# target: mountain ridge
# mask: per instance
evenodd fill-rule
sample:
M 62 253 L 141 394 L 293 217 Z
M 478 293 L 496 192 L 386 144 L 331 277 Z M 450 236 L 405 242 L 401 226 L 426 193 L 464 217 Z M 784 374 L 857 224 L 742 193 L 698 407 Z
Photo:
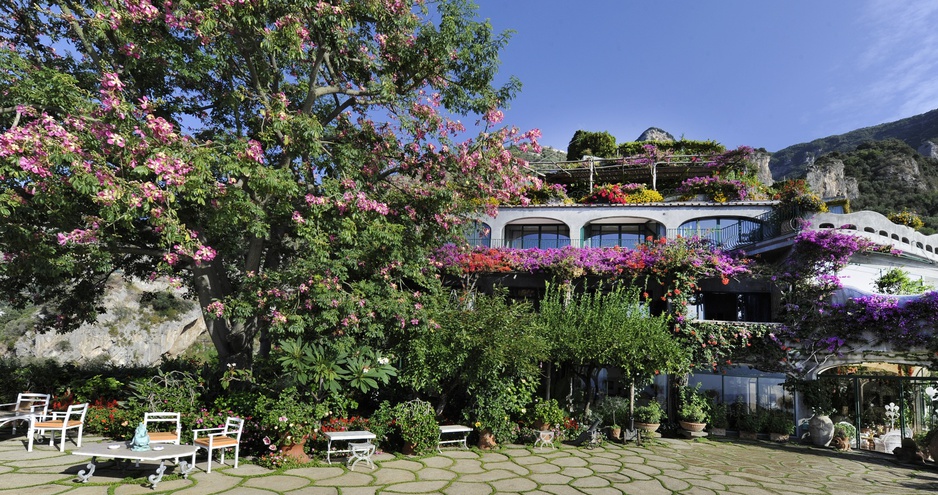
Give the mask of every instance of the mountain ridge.
M 862 128 L 840 134 L 827 136 L 803 143 L 794 144 L 772 153 L 769 165 L 772 175 L 776 180 L 804 177 L 808 169 L 820 156 L 833 152 L 851 152 L 864 142 L 897 139 L 904 142 L 924 156 L 934 158 L 938 157 L 938 108 L 928 112 L 899 120 Z

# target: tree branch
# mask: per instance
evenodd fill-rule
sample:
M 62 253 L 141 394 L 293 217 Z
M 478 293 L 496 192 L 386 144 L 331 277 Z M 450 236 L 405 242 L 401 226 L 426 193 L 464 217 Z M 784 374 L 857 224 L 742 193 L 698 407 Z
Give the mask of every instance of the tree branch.
M 75 16 L 70 7 L 64 2 L 56 2 L 64 15 L 67 18 L 70 25 L 75 32 L 77 37 L 81 40 L 87 54 L 92 60 L 92 61 L 100 73 L 104 71 L 100 58 L 93 48 L 93 46 L 87 39 L 83 29 L 79 23 L 77 16 Z

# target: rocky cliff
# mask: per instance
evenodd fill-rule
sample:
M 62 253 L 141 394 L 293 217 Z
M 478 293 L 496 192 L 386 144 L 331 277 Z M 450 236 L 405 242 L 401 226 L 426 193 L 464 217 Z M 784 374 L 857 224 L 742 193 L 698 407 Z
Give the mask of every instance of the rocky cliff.
M 175 357 L 183 353 L 196 342 L 207 337 L 200 309 L 194 302 L 183 300 L 181 291 L 174 290 L 165 282 L 150 283 L 139 281 L 124 281 L 120 276 L 113 276 L 109 281 L 103 304 L 105 311 L 94 324 L 86 324 L 69 333 L 37 332 L 30 323 L 42 315 L 35 311 L 25 314 L 17 323 L 24 326 L 26 332 L 0 352 L 7 357 L 28 358 L 52 358 L 61 362 L 80 363 L 91 361 L 102 361 L 117 365 L 150 365 L 158 363 L 164 357 Z
M 845 166 L 843 160 L 836 158 L 822 160 L 809 166 L 807 170 L 806 180 L 811 190 L 818 194 L 823 199 L 837 198 L 856 199 L 859 195 L 857 179 L 845 175 Z

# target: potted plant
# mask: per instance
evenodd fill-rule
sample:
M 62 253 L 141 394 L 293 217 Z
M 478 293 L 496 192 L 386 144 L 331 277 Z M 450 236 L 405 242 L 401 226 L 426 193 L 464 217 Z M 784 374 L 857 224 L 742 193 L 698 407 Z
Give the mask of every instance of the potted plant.
M 696 388 L 687 387 L 683 387 L 680 396 L 680 404 L 678 410 L 679 423 L 684 430 L 695 432 L 701 431 L 705 428 L 709 415 L 709 411 L 710 407 L 709 400 L 704 394 L 699 391 L 700 385 L 699 383 Z
M 781 442 L 787 442 L 795 430 L 795 422 L 791 413 L 783 410 L 772 410 L 766 414 L 764 427 L 768 432 L 772 441 Z
M 516 397 L 510 387 L 500 389 L 490 388 L 479 392 L 475 394 L 473 403 L 463 411 L 464 418 L 474 426 L 478 433 L 478 446 L 482 449 L 490 449 L 495 448 L 498 442 L 510 443 L 518 437 L 519 428 L 514 416 L 525 409 L 517 402 Z
M 729 426 L 729 406 L 723 402 L 712 406 L 710 420 L 710 433 L 717 436 L 726 436 L 726 430 Z
M 326 411 L 301 396 L 294 387 L 285 390 L 276 398 L 261 396 L 257 401 L 258 421 L 264 434 L 263 443 L 270 452 L 281 451 L 284 455 L 293 458 L 296 462 L 305 463 L 311 461 L 305 451 L 306 442 L 315 425 L 325 416 Z
M 379 440 L 391 444 L 400 444 L 401 451 L 406 454 L 410 454 L 426 452 L 436 447 L 439 436 L 439 424 L 436 419 L 432 404 L 418 399 L 393 405 L 386 401 L 382 403 L 371 419 L 370 424 L 371 430 Z
M 554 429 L 563 423 L 566 415 L 555 399 L 545 400 L 538 400 L 529 410 L 528 421 L 532 428 L 538 431 L 542 431 Z
M 608 425 L 610 436 L 615 439 L 621 438 L 621 426 L 618 421 L 629 417 L 629 400 L 622 397 L 609 396 L 603 399 L 598 405 L 596 410 L 603 420 L 603 423 Z
M 831 400 L 831 391 L 825 389 L 820 380 L 802 380 L 790 379 L 785 382 L 785 387 L 800 394 L 806 406 L 811 408 L 813 415 L 808 422 L 809 433 L 812 443 L 817 446 L 828 446 L 833 438 L 834 432 L 833 422 L 829 416 L 834 410 Z
M 744 439 L 755 440 L 758 438 L 758 433 L 762 430 L 764 418 L 762 412 L 758 410 L 754 411 L 750 410 L 748 408 L 741 412 L 737 418 L 737 426 L 740 432 L 740 438 Z
M 850 449 L 857 436 L 857 430 L 853 424 L 846 422 L 839 422 L 833 425 L 834 434 L 831 444 L 833 446 L 838 450 L 845 451 Z
M 639 428 L 650 433 L 656 431 L 660 425 L 660 422 L 664 412 L 660 404 L 655 400 L 650 400 L 648 403 L 634 408 L 634 413 L 635 427 Z

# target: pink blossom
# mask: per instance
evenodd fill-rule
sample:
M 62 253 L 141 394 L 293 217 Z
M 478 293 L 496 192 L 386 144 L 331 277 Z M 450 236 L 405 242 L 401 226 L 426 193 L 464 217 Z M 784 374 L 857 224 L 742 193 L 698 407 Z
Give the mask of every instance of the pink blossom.
M 208 305 L 205 309 L 207 313 L 214 315 L 217 319 L 223 316 L 225 308 L 223 303 L 220 301 L 214 301 Z

